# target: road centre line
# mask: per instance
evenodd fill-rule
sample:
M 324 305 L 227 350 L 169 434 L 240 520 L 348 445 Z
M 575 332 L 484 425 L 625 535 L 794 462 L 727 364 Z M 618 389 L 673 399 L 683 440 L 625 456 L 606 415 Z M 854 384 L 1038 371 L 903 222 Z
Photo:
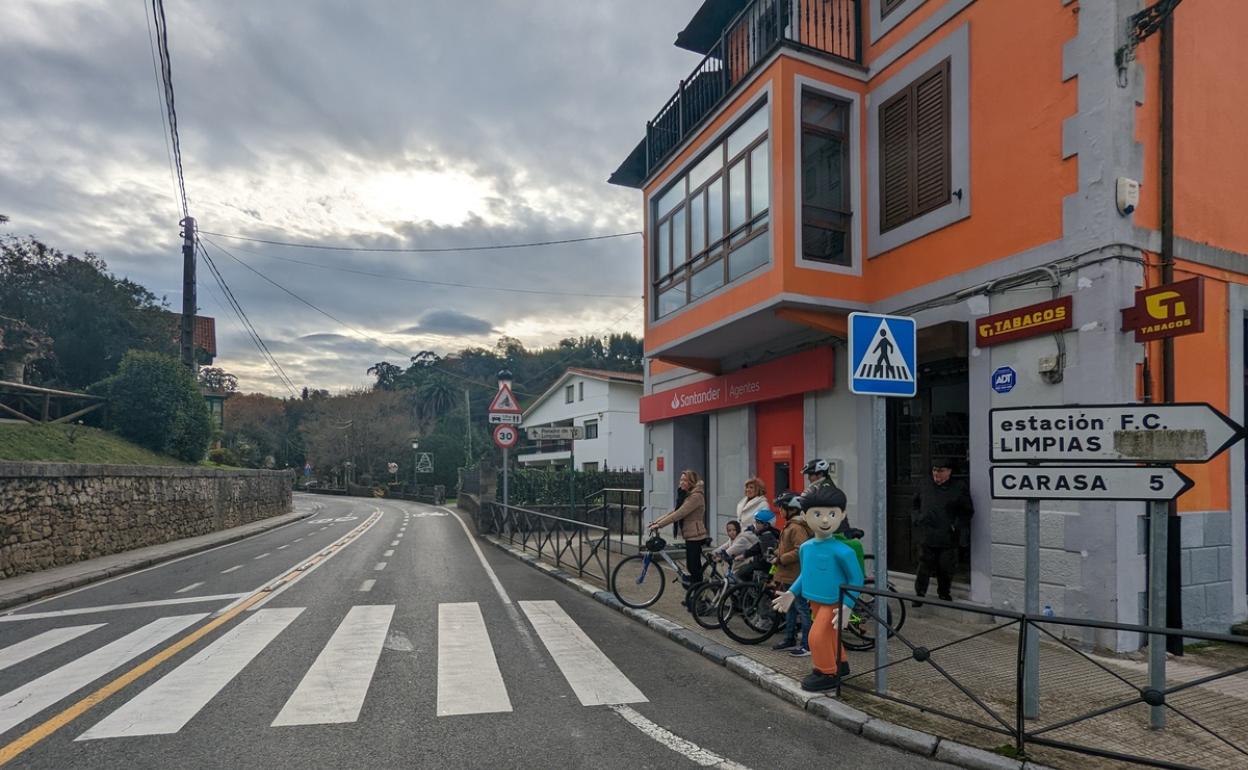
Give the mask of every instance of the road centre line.
M 363 592 L 367 592 L 371 590 L 377 581 L 374 579 L 368 579 L 363 581 L 358 591 Z
M 270 584 L 243 598 L 186 636 L 59 713 L 31 729 L 21 736 L 0 748 L 0 766 L 4 765 L 50 736 L 85 713 L 245 611 L 262 605 L 323 564 L 343 547 L 357 538 L 380 519 L 381 511 L 376 508 L 373 516 L 338 542 L 338 548 L 323 555 L 319 553 L 310 557 L 284 574 L 275 584 Z
M 197 596 L 148 601 L 41 612 L 26 613 L 0 617 L 0 623 L 63 617 L 113 611 L 198 603 L 232 600 L 247 596 L 246 592 L 205 596 Z
M 277 550 L 283 550 L 289 547 L 289 544 L 285 544 L 287 545 L 278 546 Z
M 270 555 L 271 555 L 271 552 L 266 552 L 264 553 L 259 555 L 255 557 L 254 556 L 254 560 L 257 560 L 265 558 Z
M 387 566 L 387 562 L 382 561 L 377 563 L 374 568 L 374 570 L 379 571 L 384 570 Z
M 393 546 L 397 546 L 399 543 L 400 542 L 396 539 L 397 540 L 392 541 L 390 545 Z
M 204 585 L 204 582 L 196 582 L 175 591 L 175 594 L 179 594 L 187 592 Z
M 241 569 L 243 565 L 236 565 L 232 567 L 222 570 L 220 574 L 227 574 L 235 571 Z
M 388 549 L 390 550 L 386 550 L 383 554 L 384 555 L 382 556 L 387 558 L 392 557 L 394 553 L 394 549 Z

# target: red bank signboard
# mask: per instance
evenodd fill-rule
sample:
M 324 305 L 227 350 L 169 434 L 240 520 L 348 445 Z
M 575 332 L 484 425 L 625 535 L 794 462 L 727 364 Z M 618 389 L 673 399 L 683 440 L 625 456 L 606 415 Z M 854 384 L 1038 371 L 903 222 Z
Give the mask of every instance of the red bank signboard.
M 691 414 L 739 406 L 795 394 L 827 389 L 833 386 L 834 359 L 832 347 L 819 347 L 682 387 L 658 392 L 640 399 L 640 422 L 645 423 Z
M 980 348 L 1020 339 L 1068 329 L 1073 326 L 1072 309 L 1072 298 L 1068 295 L 1048 301 L 987 316 L 976 321 L 976 346 Z

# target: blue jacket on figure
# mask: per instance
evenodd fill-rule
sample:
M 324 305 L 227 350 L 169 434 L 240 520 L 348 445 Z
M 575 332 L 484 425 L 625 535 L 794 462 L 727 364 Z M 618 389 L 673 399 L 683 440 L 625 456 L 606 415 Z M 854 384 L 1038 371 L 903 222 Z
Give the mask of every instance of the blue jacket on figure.
M 800 572 L 797 579 L 789 589 L 793 594 L 821 604 L 837 604 L 840 600 L 840 589 L 842 585 L 863 585 L 865 579 L 855 551 L 847 544 L 833 538 L 807 540 L 799 548 Z M 852 608 L 856 596 L 852 593 L 846 593 L 846 606 Z

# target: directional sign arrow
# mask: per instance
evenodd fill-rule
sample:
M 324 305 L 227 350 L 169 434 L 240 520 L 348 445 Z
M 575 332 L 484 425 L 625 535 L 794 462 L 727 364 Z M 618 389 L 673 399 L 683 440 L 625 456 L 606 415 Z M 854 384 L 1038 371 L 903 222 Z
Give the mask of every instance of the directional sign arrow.
M 1207 462 L 1244 437 L 1244 429 L 1207 403 L 1167 404 L 1068 405 L 1051 407 L 998 408 L 990 411 L 990 458 L 992 462 L 1034 462 L 1160 464 Z
M 996 499 L 1034 499 L 1148 501 L 1168 501 L 1176 498 L 1192 487 L 1194 481 L 1172 467 L 1093 466 L 992 466 L 990 470 L 992 497 Z

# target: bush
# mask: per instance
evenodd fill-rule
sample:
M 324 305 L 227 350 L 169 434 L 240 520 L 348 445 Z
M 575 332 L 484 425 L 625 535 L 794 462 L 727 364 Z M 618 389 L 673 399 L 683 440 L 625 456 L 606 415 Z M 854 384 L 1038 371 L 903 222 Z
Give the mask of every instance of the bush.
M 198 462 L 203 458 L 213 432 L 208 410 L 194 375 L 175 358 L 155 353 L 131 350 L 127 352 L 116 374 L 99 384 L 94 390 L 107 394 L 110 400 L 108 410 L 110 427 L 125 438 L 149 449 L 190 462 Z

